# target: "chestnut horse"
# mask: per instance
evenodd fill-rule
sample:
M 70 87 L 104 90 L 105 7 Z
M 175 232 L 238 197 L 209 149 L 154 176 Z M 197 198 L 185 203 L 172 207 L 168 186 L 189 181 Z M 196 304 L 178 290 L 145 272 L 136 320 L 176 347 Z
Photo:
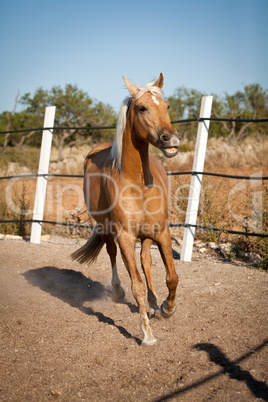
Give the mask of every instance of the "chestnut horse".
M 169 105 L 162 97 L 163 76 L 161 73 L 158 80 L 143 86 L 136 86 L 123 77 L 130 94 L 122 104 L 119 114 L 115 139 L 113 143 L 107 142 L 96 146 L 86 157 L 84 169 L 84 191 L 85 201 L 89 212 L 97 222 L 89 239 L 85 245 L 73 253 L 72 257 L 80 262 L 90 262 L 95 261 L 104 243 L 111 261 L 113 296 L 118 301 L 125 296 L 117 273 L 116 258 L 117 250 L 116 239 L 120 249 L 124 263 L 130 275 L 133 295 L 137 302 L 140 314 L 141 326 L 144 336 L 142 344 L 151 345 L 156 343 L 147 313 L 145 299 L 145 286 L 138 270 L 135 258 L 135 247 L 136 239 L 141 239 L 141 265 L 146 279 L 148 291 L 147 297 L 150 308 L 154 313 L 158 313 L 157 298 L 153 287 L 151 275 L 151 264 L 152 260 L 150 250 L 153 241 L 158 245 L 166 270 L 166 283 L 168 290 L 168 295 L 161 307 L 162 316 L 169 317 L 175 312 L 175 296 L 178 280 L 173 261 L 171 239 L 168 224 L 168 209 L 167 176 L 163 167 L 154 157 L 149 154 L 149 143 L 160 149 L 169 158 L 177 154 L 180 141 L 180 137 L 176 129 L 172 127 L 168 111 Z

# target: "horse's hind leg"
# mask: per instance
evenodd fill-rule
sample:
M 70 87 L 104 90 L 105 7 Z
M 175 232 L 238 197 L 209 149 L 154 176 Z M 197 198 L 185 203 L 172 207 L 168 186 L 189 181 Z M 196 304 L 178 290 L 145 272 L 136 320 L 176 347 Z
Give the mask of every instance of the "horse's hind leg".
M 158 314 L 160 310 L 157 304 L 157 297 L 153 287 L 151 272 L 152 258 L 150 249 L 152 244 L 152 240 L 150 239 L 145 239 L 142 241 L 141 250 L 141 264 L 143 271 L 145 275 L 147 285 L 148 293 L 147 298 L 148 296 L 148 302 L 150 309 L 150 315 L 154 314 Z
M 107 252 L 109 255 L 112 267 L 112 279 L 111 283 L 113 288 L 112 295 L 114 301 L 119 301 L 123 299 L 125 295 L 125 293 L 123 289 L 120 285 L 120 281 L 117 270 L 116 258 L 117 252 L 117 247 L 115 243 L 114 239 L 112 235 L 103 235 L 102 237 L 104 241 L 106 244 L 106 248 Z

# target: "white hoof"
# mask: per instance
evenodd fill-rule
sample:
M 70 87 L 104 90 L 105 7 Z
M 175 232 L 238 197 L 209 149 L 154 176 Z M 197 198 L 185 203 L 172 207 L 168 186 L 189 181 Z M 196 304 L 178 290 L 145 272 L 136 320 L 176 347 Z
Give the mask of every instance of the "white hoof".
M 147 346 L 151 346 L 156 344 L 157 343 L 157 339 L 153 337 L 149 338 L 151 339 L 145 339 L 145 337 L 142 341 L 142 345 Z

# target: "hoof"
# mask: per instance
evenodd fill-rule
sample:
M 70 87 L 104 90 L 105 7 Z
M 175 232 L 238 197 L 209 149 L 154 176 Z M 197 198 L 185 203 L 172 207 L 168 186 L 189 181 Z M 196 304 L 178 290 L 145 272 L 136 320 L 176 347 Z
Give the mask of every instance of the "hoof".
M 143 339 L 142 341 L 142 345 L 145 346 L 151 346 L 156 345 L 157 341 L 157 339 L 153 337 L 149 338 L 151 339 Z
M 153 309 L 151 308 L 149 312 L 149 318 L 152 319 L 161 319 L 161 312 L 159 308 L 155 309 Z
M 176 310 L 176 306 L 175 305 L 173 309 L 169 309 L 167 306 L 166 300 L 162 303 L 161 308 L 161 313 L 163 317 L 167 318 L 171 316 L 175 313 Z
M 125 296 L 125 293 L 122 287 L 120 286 L 119 288 L 115 289 L 114 290 L 113 288 L 112 297 L 115 302 L 119 302 L 123 300 Z

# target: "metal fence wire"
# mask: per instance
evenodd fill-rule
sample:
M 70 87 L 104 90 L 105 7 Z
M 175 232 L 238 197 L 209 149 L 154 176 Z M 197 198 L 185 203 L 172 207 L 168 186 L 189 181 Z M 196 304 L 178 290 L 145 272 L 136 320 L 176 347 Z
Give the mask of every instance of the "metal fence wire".
M 80 130 L 100 130 L 115 129 L 116 126 L 101 126 L 94 127 L 90 126 L 82 127 L 60 127 L 54 126 L 52 127 L 48 127 L 21 129 L 17 130 L 1 131 L 0 135 L 25 132 L 36 131 L 36 132 L 46 130 L 73 130 L 71 129 Z M 215 231 L 238 235 L 251 236 L 263 238 L 268 238 L 268 234 L 244 232 L 199 225 L 187 224 L 169 224 L 169 227 L 185 227 L 187 228 L 192 227 L 209 231 Z M 167 175 L 171 176 L 182 175 L 202 175 L 244 180 L 268 180 L 268 177 L 240 176 L 206 172 L 186 171 L 188 172 L 167 172 Z M 246 119 L 224 118 L 205 118 L 197 117 L 197 118 L 177 120 L 170 123 L 177 124 L 191 122 L 201 122 L 206 120 L 213 121 L 247 122 L 259 123 L 262 122 L 268 122 L 268 119 Z M 33 223 L 43 223 L 78 228 L 91 229 L 95 226 L 80 224 L 75 224 L 45 220 L 27 219 L 17 220 L 0 220 L 0 223 L 14 223 L 18 222 Z M 17 178 L 42 177 L 60 177 L 83 178 L 84 175 L 51 174 L 25 174 L 23 175 L 16 175 L 0 177 L 0 180 L 8 180 Z

